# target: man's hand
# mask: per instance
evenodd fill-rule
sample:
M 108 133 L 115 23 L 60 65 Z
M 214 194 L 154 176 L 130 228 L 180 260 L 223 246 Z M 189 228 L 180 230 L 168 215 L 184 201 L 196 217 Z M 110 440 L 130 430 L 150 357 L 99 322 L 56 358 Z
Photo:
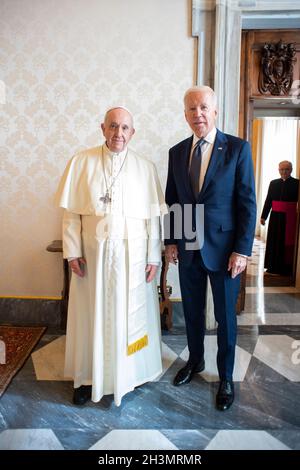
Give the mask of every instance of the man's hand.
M 146 282 L 151 283 L 154 278 L 156 275 L 158 268 L 158 266 L 157 265 L 147 264 L 145 269 L 146 275 Z
M 86 263 L 85 259 L 83 258 L 77 258 L 70 261 L 69 262 L 70 270 L 71 268 L 72 272 L 80 277 L 83 277 L 84 275 L 84 266 Z
M 231 271 L 231 277 L 234 278 L 243 271 L 245 270 L 247 263 L 247 258 L 239 255 L 235 253 L 232 253 L 229 259 L 228 266 L 228 271 L 232 270 Z
M 178 250 L 177 245 L 173 244 L 171 244 L 165 246 L 165 255 L 166 259 L 168 262 L 176 265 L 178 260 Z
M 263 225 L 264 227 L 265 223 L 265 219 L 261 218 L 260 221 L 261 225 Z

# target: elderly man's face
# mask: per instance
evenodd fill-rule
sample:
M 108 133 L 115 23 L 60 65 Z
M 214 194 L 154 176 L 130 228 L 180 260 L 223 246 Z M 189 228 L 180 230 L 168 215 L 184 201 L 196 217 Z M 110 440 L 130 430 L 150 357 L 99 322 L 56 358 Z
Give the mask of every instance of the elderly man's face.
M 209 92 L 203 91 L 195 91 L 187 95 L 185 99 L 185 116 L 188 123 L 191 128 L 194 132 L 199 138 L 204 137 L 212 130 L 215 124 L 217 113 L 216 107 L 212 96 Z
M 283 162 L 279 164 L 279 172 L 282 179 L 285 180 L 290 177 L 290 176 L 292 172 L 292 168 L 289 162 Z
M 107 143 L 108 148 L 113 152 L 118 153 L 124 150 L 133 135 L 135 131 L 133 127 L 131 115 L 125 110 L 121 108 L 117 108 L 110 110 L 104 123 L 101 124 L 102 131 Z

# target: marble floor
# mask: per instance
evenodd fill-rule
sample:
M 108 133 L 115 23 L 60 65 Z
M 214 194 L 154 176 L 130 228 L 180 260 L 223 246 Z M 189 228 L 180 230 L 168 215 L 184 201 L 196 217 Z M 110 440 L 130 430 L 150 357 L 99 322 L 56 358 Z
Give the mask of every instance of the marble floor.
M 245 310 L 238 318 L 238 336 L 234 376 L 236 396 L 233 406 L 226 412 L 216 411 L 214 402 L 218 383 L 215 359 L 216 353 L 216 330 L 208 331 L 205 340 L 206 369 L 195 377 L 190 384 L 180 387 L 174 387 L 171 382 L 176 372 L 184 363 L 188 354 L 180 304 L 174 304 L 174 327 L 172 331 L 162 335 L 164 372 L 155 382 L 145 384 L 125 396 L 120 407 L 116 407 L 111 396 L 104 397 L 99 404 L 89 403 L 82 407 L 72 405 L 72 382 L 63 379 L 63 361 L 65 337 L 54 331 L 45 334 L 22 369 L 13 380 L 0 401 L 0 449 L 50 449 L 137 450 L 141 449 L 160 450 L 213 450 L 218 449 L 247 450 L 279 450 L 300 449 L 300 291 L 288 286 L 265 287 L 263 279 L 263 264 L 264 246 L 256 240 L 253 255 L 248 267 Z

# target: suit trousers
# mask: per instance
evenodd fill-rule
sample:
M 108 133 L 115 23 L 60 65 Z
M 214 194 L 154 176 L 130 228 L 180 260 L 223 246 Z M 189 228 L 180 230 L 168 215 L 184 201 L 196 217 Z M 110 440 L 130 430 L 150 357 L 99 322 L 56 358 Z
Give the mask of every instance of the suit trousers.
M 236 309 L 235 309 L 240 283 L 240 275 L 233 279 L 231 277 L 231 273 L 225 269 L 221 271 L 209 271 L 204 265 L 200 251 L 193 251 L 192 263 L 188 265 L 181 264 L 179 259 L 179 277 L 186 327 L 189 352 L 189 362 L 196 364 L 200 362 L 204 355 L 205 315 L 207 276 L 209 276 L 212 290 L 214 305 L 214 312 L 215 318 L 218 324 L 217 331 L 217 342 L 218 346 L 217 359 L 217 366 L 220 379 L 232 380 L 234 364 L 237 329 Z

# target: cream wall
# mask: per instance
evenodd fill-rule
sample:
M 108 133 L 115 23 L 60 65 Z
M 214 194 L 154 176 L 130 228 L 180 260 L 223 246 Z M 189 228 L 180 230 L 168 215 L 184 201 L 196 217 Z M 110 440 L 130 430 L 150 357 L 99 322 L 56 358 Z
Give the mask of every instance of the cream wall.
M 0 80 L 4 81 L 6 90 L 6 104 L 0 104 L 1 220 L 0 242 L 1 250 L 1 268 L 0 295 L 55 296 L 60 294 L 62 283 L 61 255 L 47 253 L 44 248 L 53 239 L 61 238 L 60 229 L 61 212 L 52 206 L 52 198 L 60 176 L 69 158 L 81 148 L 97 145 L 102 139 L 98 128 L 105 109 L 113 104 L 123 104 L 129 107 L 135 116 L 136 132 L 131 146 L 146 155 L 156 163 L 164 187 L 166 177 L 168 148 L 189 134 L 182 112 L 182 96 L 186 88 L 193 84 L 195 41 L 190 34 L 190 2 L 186 0 L 0 0 Z

